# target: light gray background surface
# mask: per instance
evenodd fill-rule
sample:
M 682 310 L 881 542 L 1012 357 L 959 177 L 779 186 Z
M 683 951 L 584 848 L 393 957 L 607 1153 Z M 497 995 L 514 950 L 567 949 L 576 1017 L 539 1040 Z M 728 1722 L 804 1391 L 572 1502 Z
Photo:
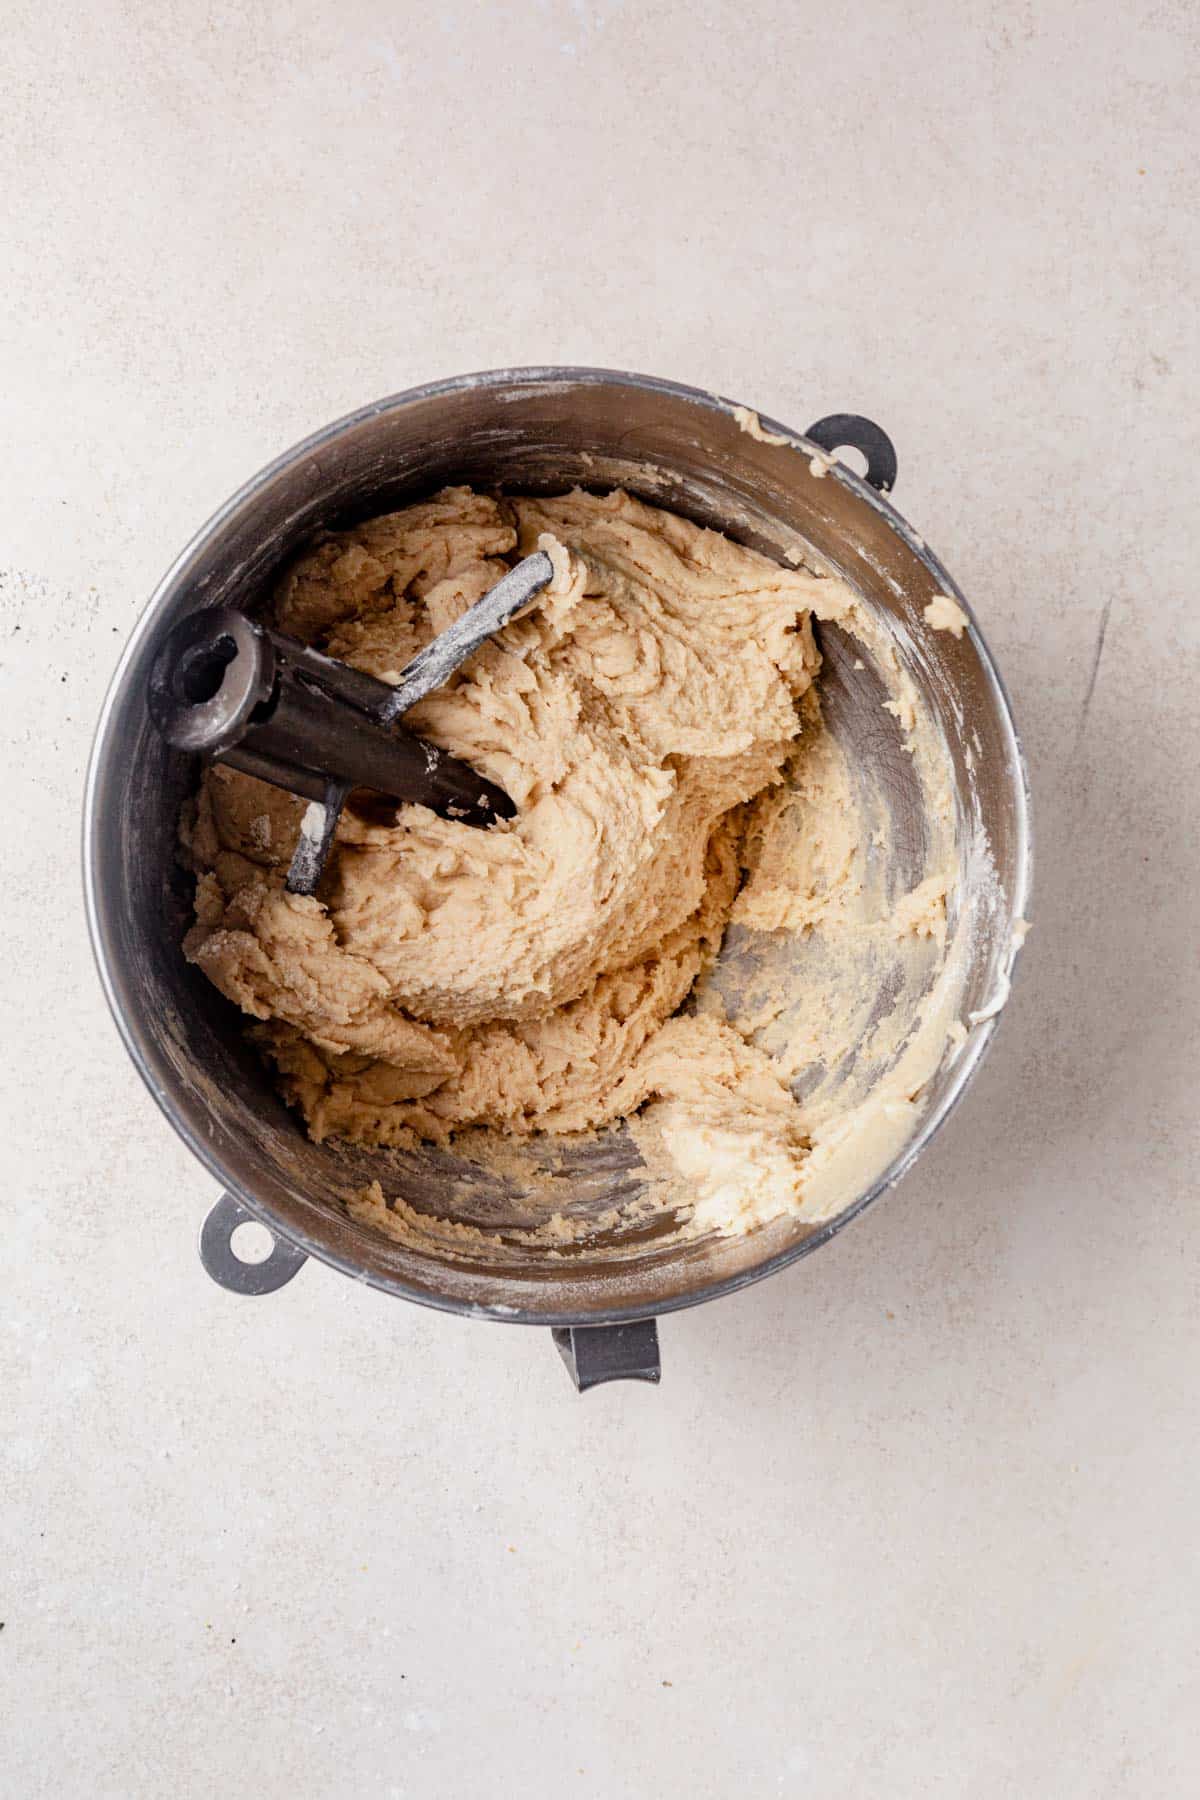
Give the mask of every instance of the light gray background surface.
M 4 740 L 0 1766 L 4 1796 L 692 1796 L 1080 1797 L 1194 1795 L 1200 1788 L 1200 1234 L 1197 1210 L 1197 317 L 1196 8 L 1068 4 L 530 4 L 10 4 L 4 6 L 0 732 Z M 574 1395 L 545 1335 L 422 1313 L 312 1266 L 273 1299 L 235 1301 L 201 1275 L 194 1237 L 214 1191 L 144 1094 L 102 1006 L 78 899 L 78 807 L 91 728 L 119 648 L 166 562 L 235 485 L 299 436 L 361 402 L 445 373 L 540 360 L 617 365 L 712 387 L 800 427 L 832 409 L 876 415 L 899 446 L 898 504 L 960 579 L 1009 681 L 1033 772 L 1038 850 L 1033 934 L 996 1049 L 965 1105 L 901 1188 L 821 1254 L 762 1287 L 664 1323 L 664 1384 Z

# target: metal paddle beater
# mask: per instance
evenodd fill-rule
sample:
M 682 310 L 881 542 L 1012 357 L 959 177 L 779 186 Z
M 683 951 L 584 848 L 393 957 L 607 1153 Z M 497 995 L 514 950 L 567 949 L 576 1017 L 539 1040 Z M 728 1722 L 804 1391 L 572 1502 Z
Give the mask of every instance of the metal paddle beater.
M 416 655 L 393 686 L 275 631 L 235 609 L 219 607 L 195 612 L 170 631 L 155 659 L 150 676 L 149 709 L 157 729 L 172 747 L 224 763 L 309 800 L 285 884 L 290 892 L 312 895 L 320 881 L 343 806 L 351 790 L 364 787 L 396 803 L 419 802 L 441 815 L 482 828 L 515 815 L 516 808 L 508 793 L 461 761 L 404 728 L 399 721 L 410 708 L 440 685 L 496 632 L 528 610 L 553 577 L 551 558 L 539 551 L 521 561 L 464 614 Z

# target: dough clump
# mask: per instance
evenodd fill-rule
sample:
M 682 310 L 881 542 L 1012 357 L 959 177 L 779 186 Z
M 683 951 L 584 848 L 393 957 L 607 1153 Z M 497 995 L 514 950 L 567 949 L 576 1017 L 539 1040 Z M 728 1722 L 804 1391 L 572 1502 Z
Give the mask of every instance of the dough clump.
M 556 572 L 537 609 L 502 632 L 404 722 L 504 786 L 519 806 L 514 821 L 482 831 L 411 805 L 391 814 L 346 809 L 318 897 L 291 896 L 283 886 L 304 802 L 221 765 L 208 769 L 181 832 L 196 882 L 196 918 L 185 953 L 254 1022 L 254 1035 L 312 1136 L 381 1146 L 445 1140 L 468 1125 L 514 1134 L 571 1132 L 628 1117 L 651 1100 L 664 1102 L 663 1140 L 685 1144 L 676 1165 L 694 1176 L 697 1156 L 712 1158 L 724 1190 L 741 1162 L 771 1189 L 771 1212 L 785 1206 L 807 1149 L 790 1094 L 776 1066 L 722 1018 L 678 1012 L 718 949 L 741 882 L 749 802 L 777 781 L 810 708 L 799 705 L 820 667 L 810 613 L 840 582 L 771 560 L 623 492 L 500 500 L 454 487 L 428 501 L 338 532 L 304 554 L 282 577 L 271 607 L 276 626 L 387 681 L 526 553 L 546 548 Z

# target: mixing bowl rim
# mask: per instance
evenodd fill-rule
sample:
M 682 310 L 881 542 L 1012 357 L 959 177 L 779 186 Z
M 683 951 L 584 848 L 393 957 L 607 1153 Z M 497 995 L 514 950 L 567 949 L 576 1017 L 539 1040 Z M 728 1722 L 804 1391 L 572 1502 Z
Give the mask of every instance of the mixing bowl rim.
M 366 1269 L 329 1248 L 309 1232 L 277 1221 L 274 1210 L 232 1177 L 212 1148 L 193 1131 L 155 1070 L 156 1052 L 124 999 L 110 911 L 115 901 L 103 891 L 99 824 L 107 789 L 115 778 L 108 766 L 115 744 L 109 740 L 130 672 L 156 623 L 163 602 L 171 596 L 194 559 L 226 522 L 284 471 L 366 421 L 410 405 L 477 388 L 536 389 L 617 385 L 660 393 L 730 417 L 750 409 L 719 394 L 658 377 L 588 366 L 539 365 L 478 371 L 415 386 L 353 410 L 317 430 L 277 456 L 246 481 L 199 528 L 156 584 L 123 650 L 108 687 L 91 748 L 84 793 L 82 834 L 84 903 L 93 952 L 108 1007 L 134 1065 L 162 1113 L 201 1165 L 275 1235 L 348 1277 L 420 1305 L 461 1316 L 542 1327 L 619 1324 L 679 1311 L 725 1296 L 776 1273 L 823 1246 L 900 1181 L 957 1107 L 993 1040 L 1004 1009 L 985 1023 L 962 1051 L 947 1090 L 900 1155 L 849 1207 L 802 1239 L 749 1268 L 663 1301 L 601 1308 L 585 1315 L 476 1301 L 420 1289 L 395 1276 Z M 941 562 L 882 494 L 839 461 L 826 472 L 881 515 L 945 592 L 967 611 L 980 664 L 1007 734 L 1015 780 L 1017 875 L 1006 897 L 1012 919 L 1027 918 L 1032 887 L 1033 842 L 1028 771 L 1008 692 L 968 602 Z M 789 426 L 758 412 L 761 428 L 786 440 L 778 447 L 829 461 L 826 451 Z M 1011 981 L 1021 957 L 1018 942 L 1008 963 Z

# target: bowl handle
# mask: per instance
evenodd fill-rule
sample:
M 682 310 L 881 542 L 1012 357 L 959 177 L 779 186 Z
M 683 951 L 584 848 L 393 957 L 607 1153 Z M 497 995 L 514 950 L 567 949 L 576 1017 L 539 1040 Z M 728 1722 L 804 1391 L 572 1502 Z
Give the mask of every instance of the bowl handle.
M 619 1379 L 634 1379 L 658 1383 L 662 1374 L 655 1318 L 649 1318 L 622 1325 L 576 1326 L 552 1329 L 552 1336 L 577 1390 L 581 1393 L 601 1383 Z
M 277 1291 L 293 1278 L 309 1257 L 288 1240 L 271 1233 L 273 1246 L 266 1260 L 250 1263 L 238 1256 L 232 1245 L 233 1234 L 245 1222 L 263 1223 L 228 1192 L 223 1193 L 202 1222 L 198 1250 L 205 1270 L 218 1285 L 239 1296 L 259 1296 Z M 555 1328 L 551 1335 L 579 1392 L 615 1379 L 633 1379 L 659 1383 L 661 1370 L 656 1321 L 650 1318 L 623 1325 Z
M 837 414 L 826 416 L 810 426 L 804 436 L 831 455 L 842 447 L 856 448 L 865 458 L 867 467 L 864 479 L 879 492 L 890 493 L 895 484 L 898 467 L 895 449 L 888 435 L 873 421 L 860 415 Z
M 271 1233 L 273 1246 L 268 1258 L 258 1262 L 247 1262 L 238 1256 L 232 1245 L 233 1234 L 244 1222 L 263 1223 L 227 1191 L 222 1194 L 203 1221 L 199 1242 L 200 1259 L 207 1273 L 217 1284 L 233 1293 L 244 1296 L 264 1295 L 276 1291 L 292 1279 L 308 1259 L 307 1254 L 287 1240 Z

